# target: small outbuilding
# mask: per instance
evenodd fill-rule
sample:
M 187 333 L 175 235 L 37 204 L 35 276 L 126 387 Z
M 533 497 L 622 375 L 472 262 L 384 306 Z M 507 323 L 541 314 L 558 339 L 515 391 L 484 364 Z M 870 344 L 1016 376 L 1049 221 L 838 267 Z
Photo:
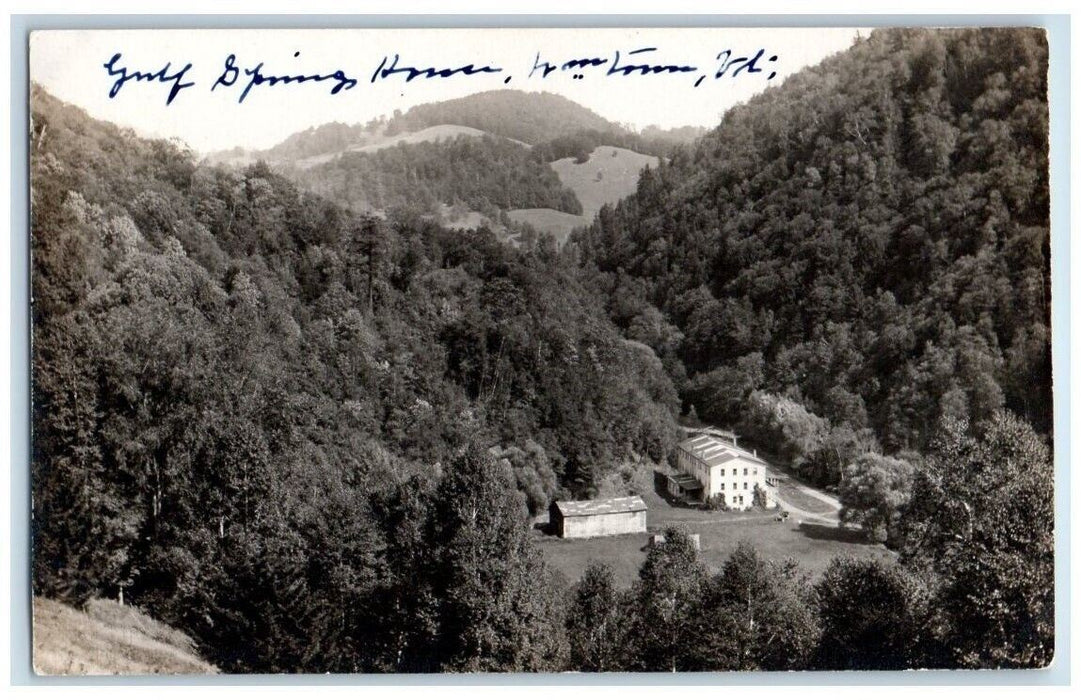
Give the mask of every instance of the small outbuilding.
M 551 528 L 561 538 L 581 538 L 634 533 L 645 533 L 647 526 L 647 506 L 640 496 L 625 497 L 582 501 L 557 501 L 551 504 L 549 511 Z

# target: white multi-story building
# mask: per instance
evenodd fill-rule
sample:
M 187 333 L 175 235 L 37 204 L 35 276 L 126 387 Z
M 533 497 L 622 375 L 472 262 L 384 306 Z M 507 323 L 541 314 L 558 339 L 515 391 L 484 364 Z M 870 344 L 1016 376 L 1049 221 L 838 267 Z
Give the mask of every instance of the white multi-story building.
M 756 452 L 745 450 L 737 446 L 736 436 L 722 433 L 729 439 L 713 434 L 702 432 L 680 443 L 677 449 L 676 461 L 680 474 L 668 476 L 669 490 L 675 496 L 704 501 L 718 495 L 723 496 L 725 505 L 734 509 L 747 509 L 753 506 L 756 486 L 766 492 L 766 462 L 756 456 Z

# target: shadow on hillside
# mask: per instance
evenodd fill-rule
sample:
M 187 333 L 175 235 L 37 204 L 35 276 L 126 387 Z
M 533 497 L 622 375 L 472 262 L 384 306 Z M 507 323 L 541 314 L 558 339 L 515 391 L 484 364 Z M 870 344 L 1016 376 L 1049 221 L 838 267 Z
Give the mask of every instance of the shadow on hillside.
M 810 539 L 832 541 L 854 544 L 867 544 L 868 542 L 862 530 L 822 524 L 803 522 L 795 528 Z

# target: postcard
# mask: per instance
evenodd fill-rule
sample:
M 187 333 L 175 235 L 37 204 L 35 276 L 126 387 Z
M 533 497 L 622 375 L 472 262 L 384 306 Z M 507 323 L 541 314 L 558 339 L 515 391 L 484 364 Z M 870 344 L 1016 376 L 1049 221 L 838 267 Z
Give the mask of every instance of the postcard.
M 29 44 L 33 665 L 39 675 L 679 672 L 1047 668 L 1056 654 L 1048 43 L 1042 27 L 785 27 L 723 28 L 50 30 L 32 32 Z

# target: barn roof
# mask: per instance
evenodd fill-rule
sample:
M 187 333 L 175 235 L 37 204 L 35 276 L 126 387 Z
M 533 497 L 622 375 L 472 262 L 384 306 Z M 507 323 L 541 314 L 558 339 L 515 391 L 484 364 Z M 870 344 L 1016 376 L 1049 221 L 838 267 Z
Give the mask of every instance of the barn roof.
M 564 517 L 584 516 L 643 511 L 648 509 L 641 497 L 635 496 L 581 501 L 556 501 L 554 505 L 558 508 Z
M 738 459 L 764 465 L 764 461 L 750 452 L 710 435 L 701 434 L 679 443 L 681 448 L 702 460 L 709 466 L 717 466 Z

